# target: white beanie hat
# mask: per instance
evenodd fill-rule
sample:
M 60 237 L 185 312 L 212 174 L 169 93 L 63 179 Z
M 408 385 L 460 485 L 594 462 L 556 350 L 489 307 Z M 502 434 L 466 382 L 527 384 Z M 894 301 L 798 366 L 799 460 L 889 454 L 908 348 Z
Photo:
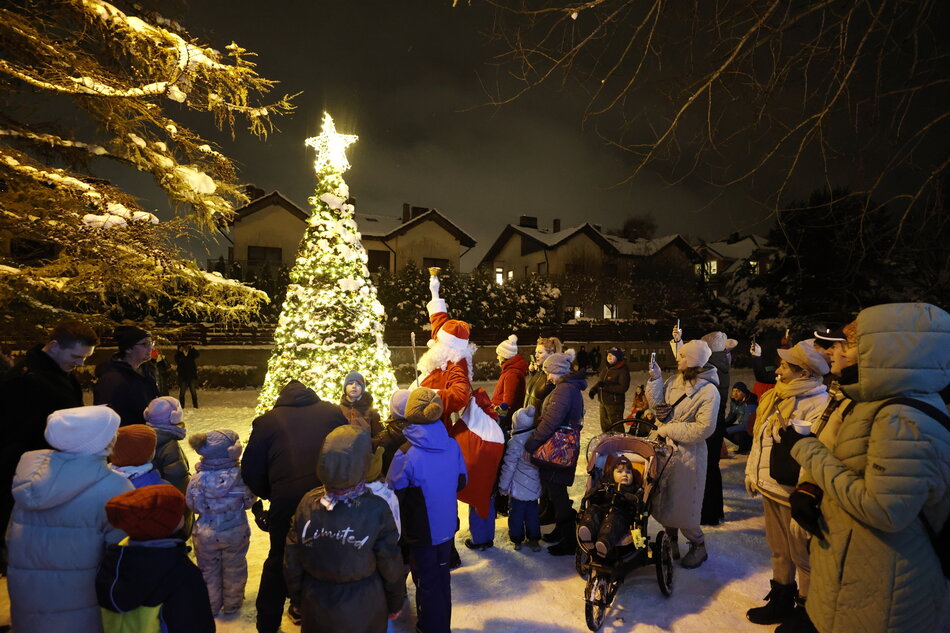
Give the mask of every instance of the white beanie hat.
M 506 360 L 510 359 L 518 354 L 518 340 L 516 335 L 512 334 L 506 340 L 501 342 L 496 348 L 496 354 L 503 359 Z
M 694 339 L 684 344 L 677 353 L 686 359 L 688 367 L 703 367 L 709 360 L 712 354 L 712 351 L 707 343 L 700 339 Z
M 701 340 L 706 342 L 712 352 L 718 352 L 725 351 L 728 339 L 726 334 L 720 331 L 713 331 L 703 336 Z
M 53 448 L 68 453 L 93 455 L 105 451 L 115 436 L 120 423 L 120 416 L 105 404 L 56 410 L 48 416 L 44 437 Z
M 182 421 L 183 412 L 180 403 L 176 398 L 169 396 L 162 396 L 152 400 L 142 414 L 144 418 L 149 424 L 163 426 L 167 425 L 176 426 Z

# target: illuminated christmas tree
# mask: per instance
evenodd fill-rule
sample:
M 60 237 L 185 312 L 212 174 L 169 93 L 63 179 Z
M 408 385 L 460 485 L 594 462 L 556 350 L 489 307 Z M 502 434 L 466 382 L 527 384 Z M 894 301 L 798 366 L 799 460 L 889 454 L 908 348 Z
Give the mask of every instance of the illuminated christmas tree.
M 354 207 L 346 202 L 350 194 L 342 175 L 349 167 L 344 150 L 358 138 L 353 135 L 338 134 L 330 114 L 324 113 L 321 135 L 305 141 L 318 152 L 314 163 L 317 179 L 315 194 L 309 199 L 312 213 L 295 262 L 275 334 L 275 349 L 269 361 L 267 374 L 256 408 L 260 414 L 272 407 L 281 388 L 293 378 L 313 388 L 322 399 L 335 403 L 342 394 L 344 376 L 351 370 L 361 371 L 367 382 L 366 389 L 385 402 L 397 387 L 388 348 L 383 341 L 384 310 L 369 276 L 368 261 L 354 217 Z

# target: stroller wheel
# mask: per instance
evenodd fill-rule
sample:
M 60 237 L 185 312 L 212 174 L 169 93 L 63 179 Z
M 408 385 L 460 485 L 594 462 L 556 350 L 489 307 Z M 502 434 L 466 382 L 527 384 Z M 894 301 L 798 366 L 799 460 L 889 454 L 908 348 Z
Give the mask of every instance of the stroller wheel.
M 586 592 L 585 613 L 587 625 L 590 630 L 595 632 L 600 630 L 603 624 L 608 606 L 609 580 L 603 575 L 594 571 L 589 579 Z
M 672 554 L 672 544 L 666 531 L 662 530 L 657 533 L 657 537 L 654 546 L 654 556 L 657 578 L 660 589 L 663 595 L 667 597 L 671 596 L 673 589 L 673 578 L 674 568 Z
M 577 572 L 581 578 L 587 580 L 590 573 L 590 555 L 584 551 L 582 547 L 578 547 L 575 556 L 575 567 Z

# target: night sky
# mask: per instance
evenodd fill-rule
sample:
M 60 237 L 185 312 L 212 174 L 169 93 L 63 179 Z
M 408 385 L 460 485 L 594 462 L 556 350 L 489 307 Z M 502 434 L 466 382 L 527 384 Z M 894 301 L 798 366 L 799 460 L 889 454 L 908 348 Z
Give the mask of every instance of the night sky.
M 490 11 L 483 3 L 461 3 L 454 9 L 448 0 L 359 0 L 263 3 L 246 0 L 195 0 L 185 11 L 182 22 L 192 35 L 220 49 L 233 40 L 256 54 L 260 75 L 280 82 L 277 94 L 301 92 L 293 114 L 275 120 L 280 129 L 263 142 L 243 133 L 233 142 L 227 134 L 215 133 L 207 118 L 179 117 L 216 142 L 239 165 L 241 182 L 252 183 L 268 192 L 276 189 L 305 209 L 313 187 L 312 154 L 303 144 L 306 137 L 318 134 L 322 110 L 327 109 L 336 120 L 338 131 L 359 134 L 360 141 L 348 151 L 352 169 L 345 175 L 359 213 L 399 216 L 403 202 L 437 208 L 480 243 L 463 261 L 463 269 L 474 266 L 506 224 L 523 214 L 537 216 L 543 228 L 559 217 L 565 227 L 587 221 L 617 228 L 629 214 L 653 213 L 660 234 L 679 233 L 715 241 L 734 231 L 763 233 L 769 225 L 760 221 L 766 215 L 746 189 L 723 192 L 689 179 L 670 187 L 659 173 L 647 172 L 628 185 L 613 186 L 631 171 L 631 158 L 605 144 L 593 129 L 583 129 L 577 87 L 550 84 L 502 108 L 484 107 L 490 97 L 482 82 L 497 82 L 498 70 L 491 63 L 498 46 L 489 41 Z M 145 206 L 168 206 L 146 193 Z M 211 246 L 212 257 L 224 248 Z

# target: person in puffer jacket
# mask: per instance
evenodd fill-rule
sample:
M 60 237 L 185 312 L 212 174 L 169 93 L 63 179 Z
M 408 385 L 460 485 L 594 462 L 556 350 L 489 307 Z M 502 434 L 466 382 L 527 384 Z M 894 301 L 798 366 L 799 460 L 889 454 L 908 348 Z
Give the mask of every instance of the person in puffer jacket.
M 753 430 L 753 441 L 745 471 L 745 487 L 751 497 L 761 493 L 764 511 L 766 540 L 771 551 L 772 577 L 766 605 L 748 610 L 747 619 L 756 624 L 778 624 L 788 621 L 795 613 L 796 597 L 805 600 L 809 592 L 810 571 L 807 533 L 792 525 L 789 497 L 794 489 L 794 485 L 784 485 L 775 480 L 770 471 L 770 458 L 779 430 L 790 426 L 792 420 L 816 422 L 823 412 L 829 397 L 823 378 L 829 371 L 828 364 L 810 341 L 804 341 L 787 350 L 778 350 L 781 361 L 776 373 L 777 385 L 762 396 Z
M 791 497 L 793 518 L 803 517 L 801 503 L 817 497 L 817 509 L 823 519 L 811 529 L 819 533 L 810 544 L 811 587 L 805 609 L 816 629 L 822 633 L 933 633 L 946 630 L 947 583 L 921 517 L 938 533 L 950 516 L 950 432 L 937 420 L 911 405 L 885 403 L 893 397 L 912 397 L 940 411 L 945 407 L 938 393 L 950 384 L 950 314 L 936 306 L 923 303 L 884 304 L 862 310 L 857 317 L 855 343 L 848 336 L 848 353 L 857 352 L 857 380 L 841 380 L 841 389 L 855 406 L 839 406 L 819 438 L 782 431 L 781 442 L 791 446 L 791 454 L 802 466 L 799 488 Z M 801 490 L 806 482 L 812 484 L 811 495 Z
M 87 406 L 54 411 L 48 418 L 44 438 L 55 450 L 28 451 L 20 460 L 14 477 L 12 492 L 15 504 L 6 536 L 9 557 L 8 580 L 12 626 L 17 633 L 101 633 L 102 621 L 95 589 L 96 574 L 106 546 L 121 541 L 126 535 L 108 523 L 105 507 L 107 500 L 134 488 L 129 481 L 109 468 L 106 460 L 120 422 L 119 415 L 107 406 Z
M 318 464 L 318 476 L 324 485 L 304 495 L 293 518 L 285 547 L 284 572 L 289 594 L 293 603 L 300 605 L 302 616 L 301 633 L 386 633 L 388 619 L 395 619 L 402 610 L 406 595 L 405 575 L 396 527 L 389 505 L 366 487 L 364 480 L 371 459 L 371 437 L 367 431 L 348 425 L 331 431 L 323 445 Z
M 525 444 L 530 434 L 534 429 L 535 409 L 532 405 L 518 410 L 513 417 L 512 434 L 507 446 L 498 485 L 500 493 L 511 498 L 508 521 L 509 537 L 516 550 L 520 550 L 524 541 L 534 553 L 541 550 L 539 542 L 541 535 L 538 498 L 540 498 L 542 488 L 538 468 L 526 457 Z
M 445 633 L 451 629 L 451 614 L 450 560 L 455 532 L 458 528 L 456 495 L 467 483 L 467 472 L 460 448 L 440 422 L 443 412 L 442 402 L 436 391 L 423 387 L 412 390 L 406 408 L 406 419 L 411 423 L 404 431 L 407 442 L 395 455 L 386 481 L 399 497 L 402 526 L 402 536 L 409 549 L 409 561 L 416 592 L 417 628 L 422 633 Z
M 239 610 L 243 602 L 247 576 L 247 553 L 250 541 L 250 528 L 246 512 L 257 499 L 242 480 L 239 459 L 242 449 L 240 439 L 234 431 L 226 429 L 191 435 L 188 442 L 201 457 L 196 467 L 196 474 L 190 481 L 186 496 L 187 505 L 197 515 L 192 534 L 197 562 L 208 589 L 212 611 L 216 616 L 220 610 L 229 615 Z
M 104 505 L 110 524 L 128 534 L 128 538 L 108 547 L 95 579 L 95 589 L 100 604 L 104 633 L 214 633 L 216 628 L 205 585 L 200 572 L 188 556 L 188 550 L 183 541 L 172 536 L 182 525 L 185 506 L 184 495 L 171 485 L 161 484 L 139 488 L 116 496 Z
M 187 490 L 190 474 L 190 467 L 187 459 L 178 442 L 185 438 L 186 432 L 182 418 L 183 414 L 182 408 L 177 399 L 169 396 L 163 396 L 152 400 L 144 412 L 144 418 L 147 425 L 156 431 L 156 442 L 155 457 L 151 462 L 162 478 L 175 487 L 184 495 Z M 186 517 L 186 527 L 191 522 Z

